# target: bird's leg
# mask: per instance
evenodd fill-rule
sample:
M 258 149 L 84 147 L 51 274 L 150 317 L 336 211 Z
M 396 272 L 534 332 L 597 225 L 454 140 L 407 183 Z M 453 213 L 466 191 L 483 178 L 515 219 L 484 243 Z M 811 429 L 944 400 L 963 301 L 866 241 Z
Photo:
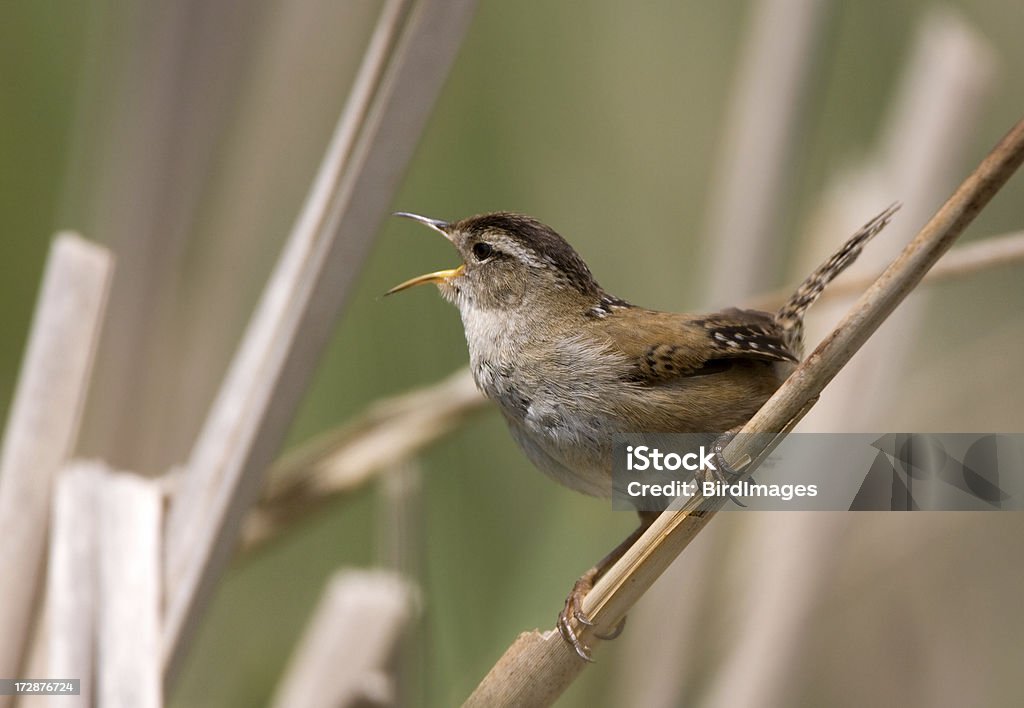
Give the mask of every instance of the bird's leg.
M 583 599 L 593 588 L 598 579 L 625 554 L 628 549 L 637 541 L 658 516 L 658 512 L 639 511 L 641 525 L 599 562 L 576 581 L 557 620 L 557 628 L 562 637 L 584 661 L 592 662 L 589 649 L 580 641 L 579 632 L 573 625 L 573 621 L 585 627 L 592 627 L 593 623 L 583 610 Z M 621 634 L 626 621 L 625 616 L 609 635 L 594 635 L 601 639 L 608 640 L 616 638 Z

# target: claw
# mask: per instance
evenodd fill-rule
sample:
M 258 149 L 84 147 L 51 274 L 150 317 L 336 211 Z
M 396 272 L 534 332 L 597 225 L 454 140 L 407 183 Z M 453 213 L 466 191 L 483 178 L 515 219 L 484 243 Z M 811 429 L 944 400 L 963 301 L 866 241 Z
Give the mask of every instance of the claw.
M 589 648 L 584 645 L 576 634 L 564 612 L 559 617 L 556 626 L 563 640 L 570 645 L 581 659 L 589 663 L 595 663 L 591 657 Z
M 582 610 L 582 598 L 593 586 L 594 571 L 590 571 L 579 579 L 575 583 L 558 618 L 556 625 L 564 641 L 571 645 L 578 656 L 585 661 L 593 663 L 590 653 L 590 649 L 581 641 L 577 633 L 572 626 L 572 619 L 585 627 L 590 627 L 594 624 Z
M 594 623 L 589 618 L 582 610 L 578 609 L 573 612 L 573 617 L 581 624 L 587 627 L 593 627 Z

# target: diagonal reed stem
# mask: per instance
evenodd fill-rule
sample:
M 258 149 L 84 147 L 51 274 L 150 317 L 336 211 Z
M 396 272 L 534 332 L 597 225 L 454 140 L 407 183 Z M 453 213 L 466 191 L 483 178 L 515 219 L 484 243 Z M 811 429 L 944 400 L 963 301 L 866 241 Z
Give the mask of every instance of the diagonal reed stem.
M 256 497 L 263 473 L 276 453 L 340 311 L 347 298 L 450 67 L 474 8 L 475 0 L 388 0 L 347 104 L 306 201 L 195 444 L 173 501 L 168 519 L 165 556 L 166 610 L 164 636 L 165 684 L 172 684 L 201 615 L 236 543 L 244 515 Z
M 756 433 L 784 433 L 793 427 L 812 406 L 823 389 L 922 278 L 1024 161 L 1024 118 L 1011 129 L 864 294 L 825 340 L 815 349 L 724 450 L 725 460 L 735 467 L 740 460 L 752 460 L 742 471 L 748 477 L 775 445 Z M 663 513 L 630 549 L 599 581 L 585 599 L 583 609 L 595 625 L 584 629 L 584 642 L 593 647 L 599 640 L 596 635 L 608 634 L 691 540 L 704 528 L 722 505 L 722 500 L 696 497 Z M 553 629 L 543 634 L 536 631 L 521 634 L 467 700 L 465 706 L 551 705 L 586 666 Z

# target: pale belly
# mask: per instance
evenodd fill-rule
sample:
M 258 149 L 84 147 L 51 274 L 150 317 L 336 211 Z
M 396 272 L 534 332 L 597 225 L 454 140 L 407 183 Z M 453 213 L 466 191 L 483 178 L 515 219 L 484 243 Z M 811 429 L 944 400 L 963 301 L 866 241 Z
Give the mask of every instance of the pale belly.
M 696 433 L 709 435 L 709 443 L 719 434 L 747 421 L 784 378 L 783 372 L 763 366 L 763 375 L 752 375 L 748 369 L 741 376 L 730 373 L 681 379 L 668 386 L 637 388 L 618 379 L 596 382 L 592 380 L 569 378 L 530 385 L 513 377 L 493 376 L 493 370 L 484 371 L 478 382 L 485 394 L 499 405 L 513 437 L 532 463 L 560 484 L 591 496 L 610 497 L 612 493 L 612 444 L 615 433 Z M 720 404 L 724 400 L 743 403 Z

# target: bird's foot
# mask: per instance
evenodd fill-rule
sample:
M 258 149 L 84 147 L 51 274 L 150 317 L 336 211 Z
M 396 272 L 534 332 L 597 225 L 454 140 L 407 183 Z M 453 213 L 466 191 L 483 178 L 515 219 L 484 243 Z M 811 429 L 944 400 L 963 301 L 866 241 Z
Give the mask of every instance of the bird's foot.
M 744 508 L 748 506 L 731 492 L 730 486 L 740 474 L 740 470 L 733 468 L 725 459 L 723 451 L 738 433 L 738 429 L 733 429 L 722 434 L 715 441 L 713 449 L 713 457 L 715 464 L 715 468 L 711 475 L 722 484 L 728 498 L 739 506 Z
M 593 663 L 590 649 L 581 639 L 582 628 L 592 628 L 594 623 L 583 610 L 583 599 L 591 591 L 598 576 L 600 568 L 594 567 L 577 580 L 566 600 L 563 608 L 559 615 L 556 626 L 564 641 L 570 645 L 579 657 L 585 661 Z M 625 616 L 609 634 L 594 634 L 599 640 L 613 640 L 622 633 L 626 620 Z
M 581 659 L 588 662 L 593 662 L 589 648 L 581 640 L 579 627 L 592 627 L 593 623 L 582 610 L 583 598 L 593 587 L 597 573 L 597 568 L 592 568 L 576 581 L 557 620 L 557 628 L 564 641 L 570 645 Z

